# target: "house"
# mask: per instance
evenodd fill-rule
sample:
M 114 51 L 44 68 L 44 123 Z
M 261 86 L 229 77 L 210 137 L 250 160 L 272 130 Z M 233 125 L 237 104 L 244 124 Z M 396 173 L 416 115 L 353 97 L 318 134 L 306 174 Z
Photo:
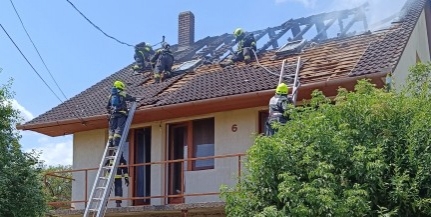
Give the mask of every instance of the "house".
M 123 208 L 108 208 L 107 216 L 133 215 L 138 216 L 205 216 L 210 214 L 214 216 L 224 216 L 223 203 L 218 196 L 220 184 L 233 185 L 242 173 L 246 150 L 252 145 L 254 136 L 263 131 L 268 101 L 274 92 L 283 61 L 288 61 L 285 66 L 286 82 L 291 82 L 288 76 L 295 72 L 297 57 L 302 57 L 299 63 L 301 84 L 298 97 L 298 102 L 309 98 L 313 90 L 320 89 L 328 96 L 335 96 L 340 86 L 352 90 L 358 79 L 368 78 L 379 87 L 384 87 L 386 75 L 392 73 L 397 85 L 402 85 L 406 78 L 409 67 L 420 61 L 430 61 L 431 0 L 408 0 L 397 18 L 385 28 L 377 31 L 368 31 L 365 9 L 367 5 L 352 9 L 320 14 L 287 21 L 281 25 L 253 32 L 258 42 L 258 60 L 246 65 L 242 63 L 224 68 L 215 63 L 224 57 L 235 44 L 230 33 L 194 41 L 194 16 L 190 11 L 179 14 L 179 42 L 171 48 L 175 51 L 176 67 L 175 76 L 155 85 L 150 72 L 134 75 L 130 65 L 106 78 L 67 101 L 17 128 L 34 131 L 51 136 L 73 134 L 73 192 L 71 202 L 74 209 L 55 211 L 62 216 L 78 216 L 82 214 L 108 137 L 105 109 L 105 101 L 113 82 L 118 79 L 128 82 L 128 93 L 142 97 L 130 130 L 125 155 L 130 165 L 131 185 L 125 189 Z M 335 22 L 339 23 L 338 36 L 330 38 L 327 31 Z M 304 34 L 313 28 L 318 33 L 304 41 Z M 350 28 L 355 24 L 360 24 L 364 28 L 355 32 Z

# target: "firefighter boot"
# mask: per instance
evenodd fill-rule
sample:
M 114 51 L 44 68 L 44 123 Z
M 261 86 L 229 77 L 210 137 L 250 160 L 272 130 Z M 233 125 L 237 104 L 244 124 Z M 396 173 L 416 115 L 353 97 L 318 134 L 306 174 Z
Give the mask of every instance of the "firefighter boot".
M 172 75 L 170 71 L 165 71 L 164 75 L 164 79 L 166 79 L 171 78 L 171 74 Z
M 223 62 L 219 64 L 222 68 L 229 66 L 234 64 L 235 63 L 231 60 L 228 61 L 223 63 Z
M 251 57 L 248 55 L 244 57 L 244 61 L 247 65 L 248 64 L 251 62 Z
M 161 81 L 161 77 L 159 73 L 155 73 L 154 76 L 154 83 L 160 83 Z

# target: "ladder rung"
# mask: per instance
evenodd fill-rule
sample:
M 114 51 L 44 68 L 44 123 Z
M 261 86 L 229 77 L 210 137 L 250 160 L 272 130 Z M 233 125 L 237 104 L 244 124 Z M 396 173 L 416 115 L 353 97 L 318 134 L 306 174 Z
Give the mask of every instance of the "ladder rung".
M 108 147 L 108 150 L 117 150 L 118 147 L 114 146 L 112 147 Z
M 96 189 L 106 189 L 106 187 L 96 187 Z
M 107 166 L 103 167 L 103 169 L 112 169 L 114 167 L 110 166 Z
M 93 198 L 93 200 L 96 200 L 101 201 L 103 199 L 101 198 Z
M 115 159 L 115 156 L 108 156 L 104 158 L 110 160 L 111 159 Z
M 99 177 L 99 179 L 107 180 L 109 178 L 107 177 L 102 176 L 104 177 Z
M 94 212 L 98 212 L 98 209 L 89 209 L 89 210 Z

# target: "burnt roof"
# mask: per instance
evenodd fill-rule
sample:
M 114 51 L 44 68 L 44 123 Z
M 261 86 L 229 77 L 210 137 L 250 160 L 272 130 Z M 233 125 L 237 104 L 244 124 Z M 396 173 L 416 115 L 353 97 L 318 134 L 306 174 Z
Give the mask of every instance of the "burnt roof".
M 408 0 L 403 9 L 403 13 L 398 22 L 387 29 L 374 32 L 365 32 L 359 35 L 349 36 L 347 27 L 352 23 L 362 21 L 360 15 L 366 5 L 353 9 L 315 15 L 306 18 L 292 19 L 279 26 L 253 32 L 257 40 L 268 34 L 270 39 L 258 50 L 259 60 L 262 65 L 277 73 L 280 71 L 282 60 L 287 59 L 287 73 L 293 73 L 295 69 L 296 59 L 300 55 L 302 59 L 300 75 L 302 84 L 379 72 L 388 69 L 393 69 L 396 65 L 425 4 L 425 0 Z M 222 68 L 216 64 L 201 65 L 191 72 L 179 74 L 161 83 L 153 84 L 151 71 L 147 71 L 139 75 L 134 75 L 131 64 L 102 80 L 84 91 L 19 127 L 24 130 L 28 126 L 46 123 L 54 123 L 63 120 L 91 117 L 104 114 L 106 102 L 112 83 L 116 80 L 122 80 L 128 84 L 128 92 L 132 95 L 143 98 L 139 103 L 141 108 L 155 107 L 201 100 L 272 89 L 278 82 L 278 76 L 267 72 L 254 61 L 250 64 L 238 63 L 233 66 Z M 171 46 L 175 52 L 176 64 L 191 60 L 205 57 L 211 62 L 217 62 L 235 45 L 232 34 L 203 38 L 185 49 L 179 51 L 177 45 Z M 278 40 L 289 31 L 295 36 L 289 40 L 301 39 L 303 34 L 313 25 L 317 25 L 323 18 L 327 20 L 326 25 L 337 19 L 350 19 L 347 25 L 340 30 L 340 37 L 329 39 L 325 38 L 327 26 L 321 27 L 319 32 L 304 48 L 301 53 L 280 57 L 276 57 L 274 48 L 278 48 Z

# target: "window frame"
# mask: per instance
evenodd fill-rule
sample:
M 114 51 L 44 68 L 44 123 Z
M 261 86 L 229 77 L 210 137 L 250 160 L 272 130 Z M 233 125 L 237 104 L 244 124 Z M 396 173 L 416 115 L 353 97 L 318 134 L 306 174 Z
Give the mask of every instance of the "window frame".
M 265 133 L 265 126 L 267 119 L 269 115 L 269 110 L 262 110 L 258 111 L 258 134 L 260 135 L 264 135 Z
M 187 159 L 183 159 L 187 162 L 186 170 L 189 171 L 197 171 L 204 170 L 215 169 L 215 158 L 213 158 L 213 165 L 209 166 L 196 166 L 196 162 L 199 160 L 191 160 L 189 159 L 196 158 L 195 152 L 197 148 L 196 145 L 194 138 L 194 129 L 193 125 L 194 121 L 200 121 L 208 119 L 208 120 L 212 119 L 213 125 L 213 130 L 212 134 L 213 138 L 213 144 L 214 152 L 213 156 L 215 156 L 215 118 L 213 117 L 202 117 L 204 118 L 200 118 L 191 120 L 169 123 L 167 125 L 167 129 L 169 129 L 169 127 L 178 126 L 185 126 L 187 129 L 187 146 L 185 146 L 187 149 Z M 168 138 L 167 143 L 167 147 L 169 146 L 172 141 L 171 135 L 169 135 Z M 166 154 L 166 158 L 168 158 L 168 153 L 164 153 Z
M 212 138 L 212 142 L 214 151 L 215 152 L 215 119 L 214 117 L 208 117 L 210 118 L 206 118 L 191 120 L 190 123 L 189 128 L 191 128 L 191 137 L 192 135 L 191 141 L 192 141 L 189 153 L 188 152 L 188 157 L 191 158 L 196 158 L 197 145 L 194 138 L 195 134 L 194 129 L 194 123 L 195 121 L 199 121 L 212 120 L 213 127 Z M 196 162 L 199 160 L 194 160 L 188 164 L 189 165 L 189 170 L 192 171 L 197 171 L 204 170 L 215 169 L 215 160 L 214 158 L 212 159 L 207 159 L 209 160 L 213 160 L 213 164 L 209 166 L 196 166 Z M 215 153 L 213 155 L 215 157 Z

